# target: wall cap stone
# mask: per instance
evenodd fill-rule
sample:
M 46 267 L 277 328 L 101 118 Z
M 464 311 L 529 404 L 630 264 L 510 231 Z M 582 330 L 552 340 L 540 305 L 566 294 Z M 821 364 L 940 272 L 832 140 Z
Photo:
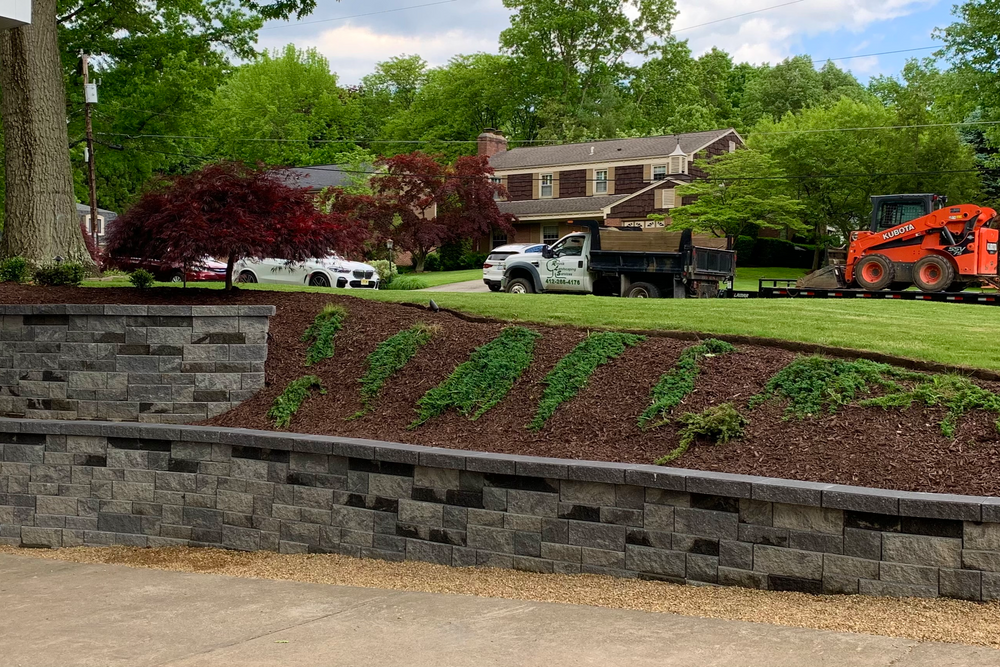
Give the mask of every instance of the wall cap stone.
M 110 304 L 5 304 L 0 306 L 0 315 L 85 315 L 148 316 L 195 316 L 204 317 L 208 316 L 229 317 L 238 316 L 255 317 L 274 316 L 277 308 L 272 305 L 239 305 L 195 306 L 155 305 Z

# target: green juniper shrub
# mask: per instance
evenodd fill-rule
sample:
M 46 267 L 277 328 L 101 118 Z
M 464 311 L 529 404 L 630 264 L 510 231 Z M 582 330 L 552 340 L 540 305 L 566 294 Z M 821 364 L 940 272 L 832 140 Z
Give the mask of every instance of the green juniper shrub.
M 818 414 L 824 410 L 834 414 L 841 406 L 850 404 L 861 394 L 870 394 L 874 387 L 892 392 L 901 390 L 900 380 L 920 378 L 920 374 L 864 359 L 852 361 L 818 356 L 799 356 L 770 379 L 763 392 L 750 400 L 750 407 L 755 407 L 773 398 L 787 399 L 786 418 L 795 417 L 801 418 Z
M 394 277 L 390 283 L 386 284 L 379 283 L 379 289 L 384 290 L 414 290 L 427 288 L 428 284 L 423 280 L 414 275 L 403 275 Z
M 36 284 L 47 286 L 79 286 L 87 274 L 87 270 L 82 264 L 74 262 L 65 262 L 58 264 L 52 264 L 40 267 L 35 270 L 33 279 Z
M 277 428 L 283 428 L 287 426 L 296 412 L 314 389 L 318 390 L 321 395 L 326 393 L 319 377 L 312 375 L 307 375 L 291 381 L 280 395 L 276 397 L 267 414 L 268 418 L 273 420 Z
M 311 325 L 307 328 L 302 337 L 303 342 L 310 342 L 306 355 L 305 366 L 311 366 L 319 362 L 332 357 L 334 353 L 334 336 L 343 328 L 343 322 L 347 315 L 347 311 L 343 307 L 331 304 L 327 304 L 316 317 Z
M 527 427 L 532 430 L 540 430 L 561 404 L 573 398 L 587 383 L 590 377 L 598 367 L 620 356 L 628 348 L 636 345 L 645 340 L 645 336 L 616 332 L 593 333 L 561 359 L 543 381 L 546 386 L 534 418 Z
M 468 360 L 459 365 L 447 379 L 427 392 L 418 402 L 417 417 L 408 427 L 414 428 L 452 408 L 474 421 L 501 401 L 532 362 L 535 343 L 540 334 L 524 327 L 513 326 L 504 328 L 497 337 L 473 351 Z
M 729 343 L 716 339 L 709 339 L 701 343 L 689 347 L 682 351 L 677 362 L 672 369 L 662 375 L 652 391 L 652 400 L 650 405 L 638 419 L 638 426 L 643 429 L 659 426 L 669 421 L 668 413 L 694 390 L 696 376 L 700 373 L 699 364 L 703 358 L 734 352 L 735 348 Z
M 366 413 L 388 380 L 406 365 L 422 346 L 429 342 L 434 335 L 440 332 L 440 325 L 427 325 L 421 322 L 381 342 L 367 358 L 367 370 L 361 380 L 361 397 L 363 408 L 348 419 L 357 418 Z
M 949 438 L 954 438 L 959 419 L 966 413 L 973 410 L 983 410 L 1000 416 L 1000 395 L 982 388 L 972 382 L 969 378 L 955 374 L 937 374 L 927 376 L 922 374 L 911 389 L 900 388 L 886 393 L 882 396 L 861 401 L 860 406 L 906 409 L 911 407 L 915 403 L 928 407 L 943 407 L 948 411 L 940 423 L 942 434 Z M 995 422 L 996 429 L 1000 432 L 1000 417 Z
M 129 274 L 129 281 L 136 289 L 146 289 L 152 286 L 155 281 L 155 276 L 150 271 L 140 268 Z
M 677 459 L 687 452 L 691 445 L 700 439 L 712 443 L 723 444 L 742 436 L 748 420 L 736 410 L 731 402 L 710 407 L 700 413 L 684 413 L 677 420 L 682 426 L 679 432 L 680 440 L 678 447 L 654 462 L 658 465 L 664 465 Z
M 25 258 L 19 256 L 15 256 L 0 261 L 0 282 L 5 283 L 11 282 L 16 283 L 23 283 L 28 280 L 30 272 L 30 268 L 29 264 Z

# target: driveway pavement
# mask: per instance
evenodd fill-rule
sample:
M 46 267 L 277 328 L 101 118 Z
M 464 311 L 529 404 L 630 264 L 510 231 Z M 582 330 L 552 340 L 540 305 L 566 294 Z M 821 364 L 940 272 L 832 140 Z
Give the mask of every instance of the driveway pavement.
M 541 666 L 716 667 L 840 667 L 965 667 L 1000 665 L 1000 652 L 983 648 L 634 611 L 429 593 L 407 592 L 81 564 L 19 556 L 0 556 L 0 663 L 5 667 L 139 667 L 322 666 L 337 667 Z

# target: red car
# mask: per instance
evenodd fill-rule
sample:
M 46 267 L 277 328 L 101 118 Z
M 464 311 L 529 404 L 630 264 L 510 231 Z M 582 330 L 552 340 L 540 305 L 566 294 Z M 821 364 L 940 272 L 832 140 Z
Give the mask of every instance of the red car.
M 185 281 L 184 268 L 178 264 L 169 264 L 154 260 L 146 260 L 135 258 L 129 259 L 116 259 L 114 263 L 116 267 L 124 271 L 131 272 L 141 268 L 150 271 L 158 281 L 165 282 L 181 283 Z M 212 258 L 205 257 L 198 264 L 187 267 L 186 278 L 187 282 L 206 281 L 218 281 L 225 280 L 227 265 Z

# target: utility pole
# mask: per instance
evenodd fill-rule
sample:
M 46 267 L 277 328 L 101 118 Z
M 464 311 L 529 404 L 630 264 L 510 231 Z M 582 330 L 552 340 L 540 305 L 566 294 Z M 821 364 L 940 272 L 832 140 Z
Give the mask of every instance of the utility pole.
M 81 50 L 80 55 L 82 62 L 82 72 L 85 96 L 84 108 L 88 171 L 89 200 L 90 208 L 90 227 L 89 231 L 96 247 L 98 243 L 97 234 L 99 230 L 98 221 L 98 212 L 96 196 L 96 179 L 95 168 L 94 139 L 92 121 L 91 105 L 97 102 L 96 84 L 92 86 L 89 82 L 89 55 Z

